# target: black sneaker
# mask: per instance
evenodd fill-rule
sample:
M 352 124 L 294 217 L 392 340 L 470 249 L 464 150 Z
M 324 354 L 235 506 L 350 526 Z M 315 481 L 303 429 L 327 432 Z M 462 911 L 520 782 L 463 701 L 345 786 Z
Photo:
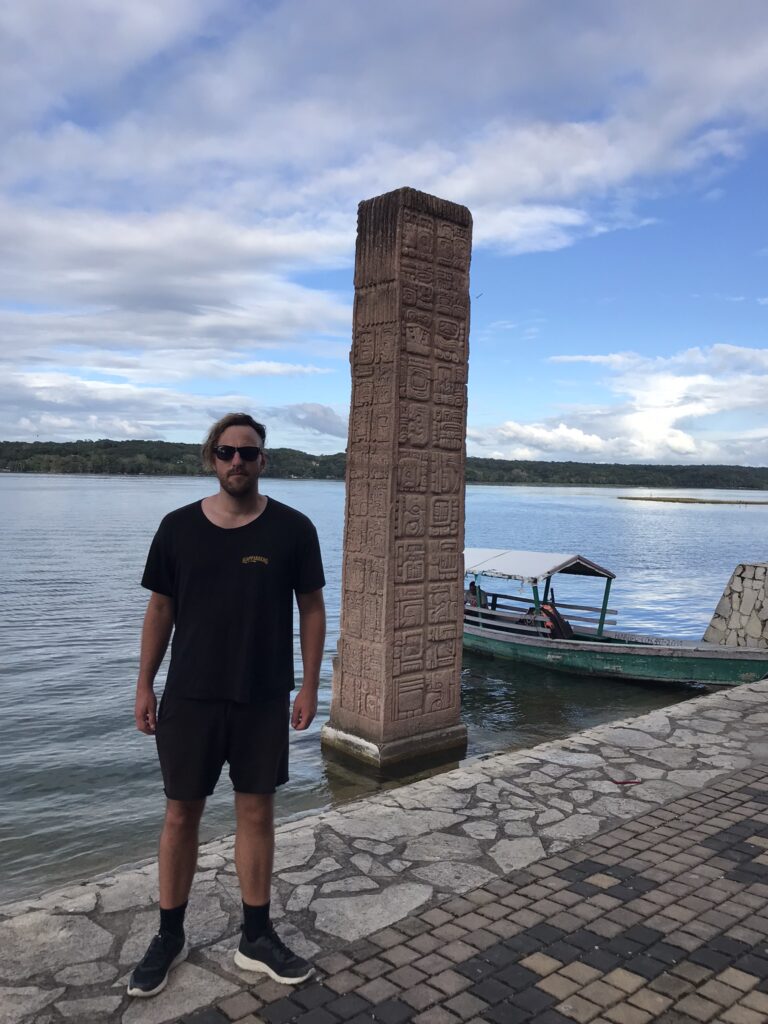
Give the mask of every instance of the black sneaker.
M 242 969 L 263 972 L 279 983 L 290 985 L 298 984 L 306 980 L 313 974 L 314 968 L 310 963 L 290 950 L 283 942 L 270 924 L 268 931 L 249 943 L 243 930 L 238 950 L 234 955 L 235 964 Z
M 143 958 L 134 970 L 130 978 L 127 991 L 129 996 L 142 997 L 151 997 L 161 992 L 166 986 L 169 972 L 186 958 L 187 952 L 184 934 L 176 935 L 164 932 L 160 932 L 153 937 Z

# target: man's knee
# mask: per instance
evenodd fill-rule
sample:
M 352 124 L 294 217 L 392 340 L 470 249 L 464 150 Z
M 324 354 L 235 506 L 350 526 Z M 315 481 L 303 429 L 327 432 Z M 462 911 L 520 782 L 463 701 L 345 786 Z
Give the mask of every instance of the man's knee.
M 273 809 L 274 799 L 272 794 L 252 794 L 236 793 L 236 811 L 238 826 L 261 832 L 271 831 L 273 827 Z
M 205 804 L 205 799 L 186 801 L 167 799 L 165 822 L 167 827 L 176 830 L 189 830 L 196 829 L 199 824 Z

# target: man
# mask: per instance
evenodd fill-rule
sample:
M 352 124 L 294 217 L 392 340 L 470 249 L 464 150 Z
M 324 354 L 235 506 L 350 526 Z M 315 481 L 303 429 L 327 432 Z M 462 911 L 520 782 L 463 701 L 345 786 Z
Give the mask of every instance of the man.
M 325 634 L 324 577 L 316 531 L 306 516 L 260 493 L 258 483 L 266 465 L 264 427 L 245 413 L 234 413 L 214 423 L 203 446 L 203 462 L 218 476 L 219 492 L 165 516 L 151 545 L 142 585 L 152 591 L 144 620 L 135 710 L 137 729 L 156 738 L 167 803 L 159 850 L 160 926 L 146 953 L 130 977 L 128 994 L 141 997 L 156 995 L 165 987 L 169 971 L 186 957 L 184 915 L 197 861 L 198 828 L 207 796 L 211 794 L 226 760 L 235 792 L 236 829 L 235 860 L 243 904 L 243 927 L 235 962 L 242 969 L 264 972 L 282 984 L 297 984 L 311 976 L 312 966 L 285 946 L 272 927 L 269 914 L 274 843 L 273 802 L 275 788 L 288 780 L 288 722 L 297 730 L 307 730 L 314 717 Z M 303 680 L 290 713 L 289 693 L 293 686 L 293 593 L 299 608 Z M 165 690 L 158 710 L 152 685 L 173 633 L 172 653 Z
M 465 603 L 472 607 L 478 607 L 478 603 L 481 608 L 487 608 L 487 598 L 478 590 L 476 583 L 473 579 L 469 584 L 469 588 L 465 593 Z

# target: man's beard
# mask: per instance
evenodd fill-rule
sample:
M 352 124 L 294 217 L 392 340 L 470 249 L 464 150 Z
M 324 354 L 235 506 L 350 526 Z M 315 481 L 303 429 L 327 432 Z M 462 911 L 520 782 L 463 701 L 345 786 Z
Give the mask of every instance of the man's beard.
M 229 473 L 220 479 L 221 488 L 231 496 L 237 498 L 241 498 L 250 497 L 257 486 L 258 481 L 258 477 L 252 477 L 246 473 Z

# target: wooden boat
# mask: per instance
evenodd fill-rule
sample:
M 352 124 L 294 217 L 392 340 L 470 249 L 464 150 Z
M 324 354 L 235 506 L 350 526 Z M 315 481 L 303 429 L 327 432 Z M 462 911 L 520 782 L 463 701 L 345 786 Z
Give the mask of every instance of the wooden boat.
M 472 548 L 465 550 L 465 574 L 471 578 L 470 588 L 465 593 L 463 644 L 466 650 L 539 665 L 564 672 L 640 681 L 728 686 L 755 681 L 768 675 L 768 650 L 607 630 L 606 626 L 616 626 L 616 610 L 608 607 L 610 590 L 615 574 L 578 554 Z M 605 581 L 600 606 L 555 602 L 553 578 L 557 575 L 598 577 Z M 512 580 L 528 589 L 523 596 L 485 588 L 487 580 Z

